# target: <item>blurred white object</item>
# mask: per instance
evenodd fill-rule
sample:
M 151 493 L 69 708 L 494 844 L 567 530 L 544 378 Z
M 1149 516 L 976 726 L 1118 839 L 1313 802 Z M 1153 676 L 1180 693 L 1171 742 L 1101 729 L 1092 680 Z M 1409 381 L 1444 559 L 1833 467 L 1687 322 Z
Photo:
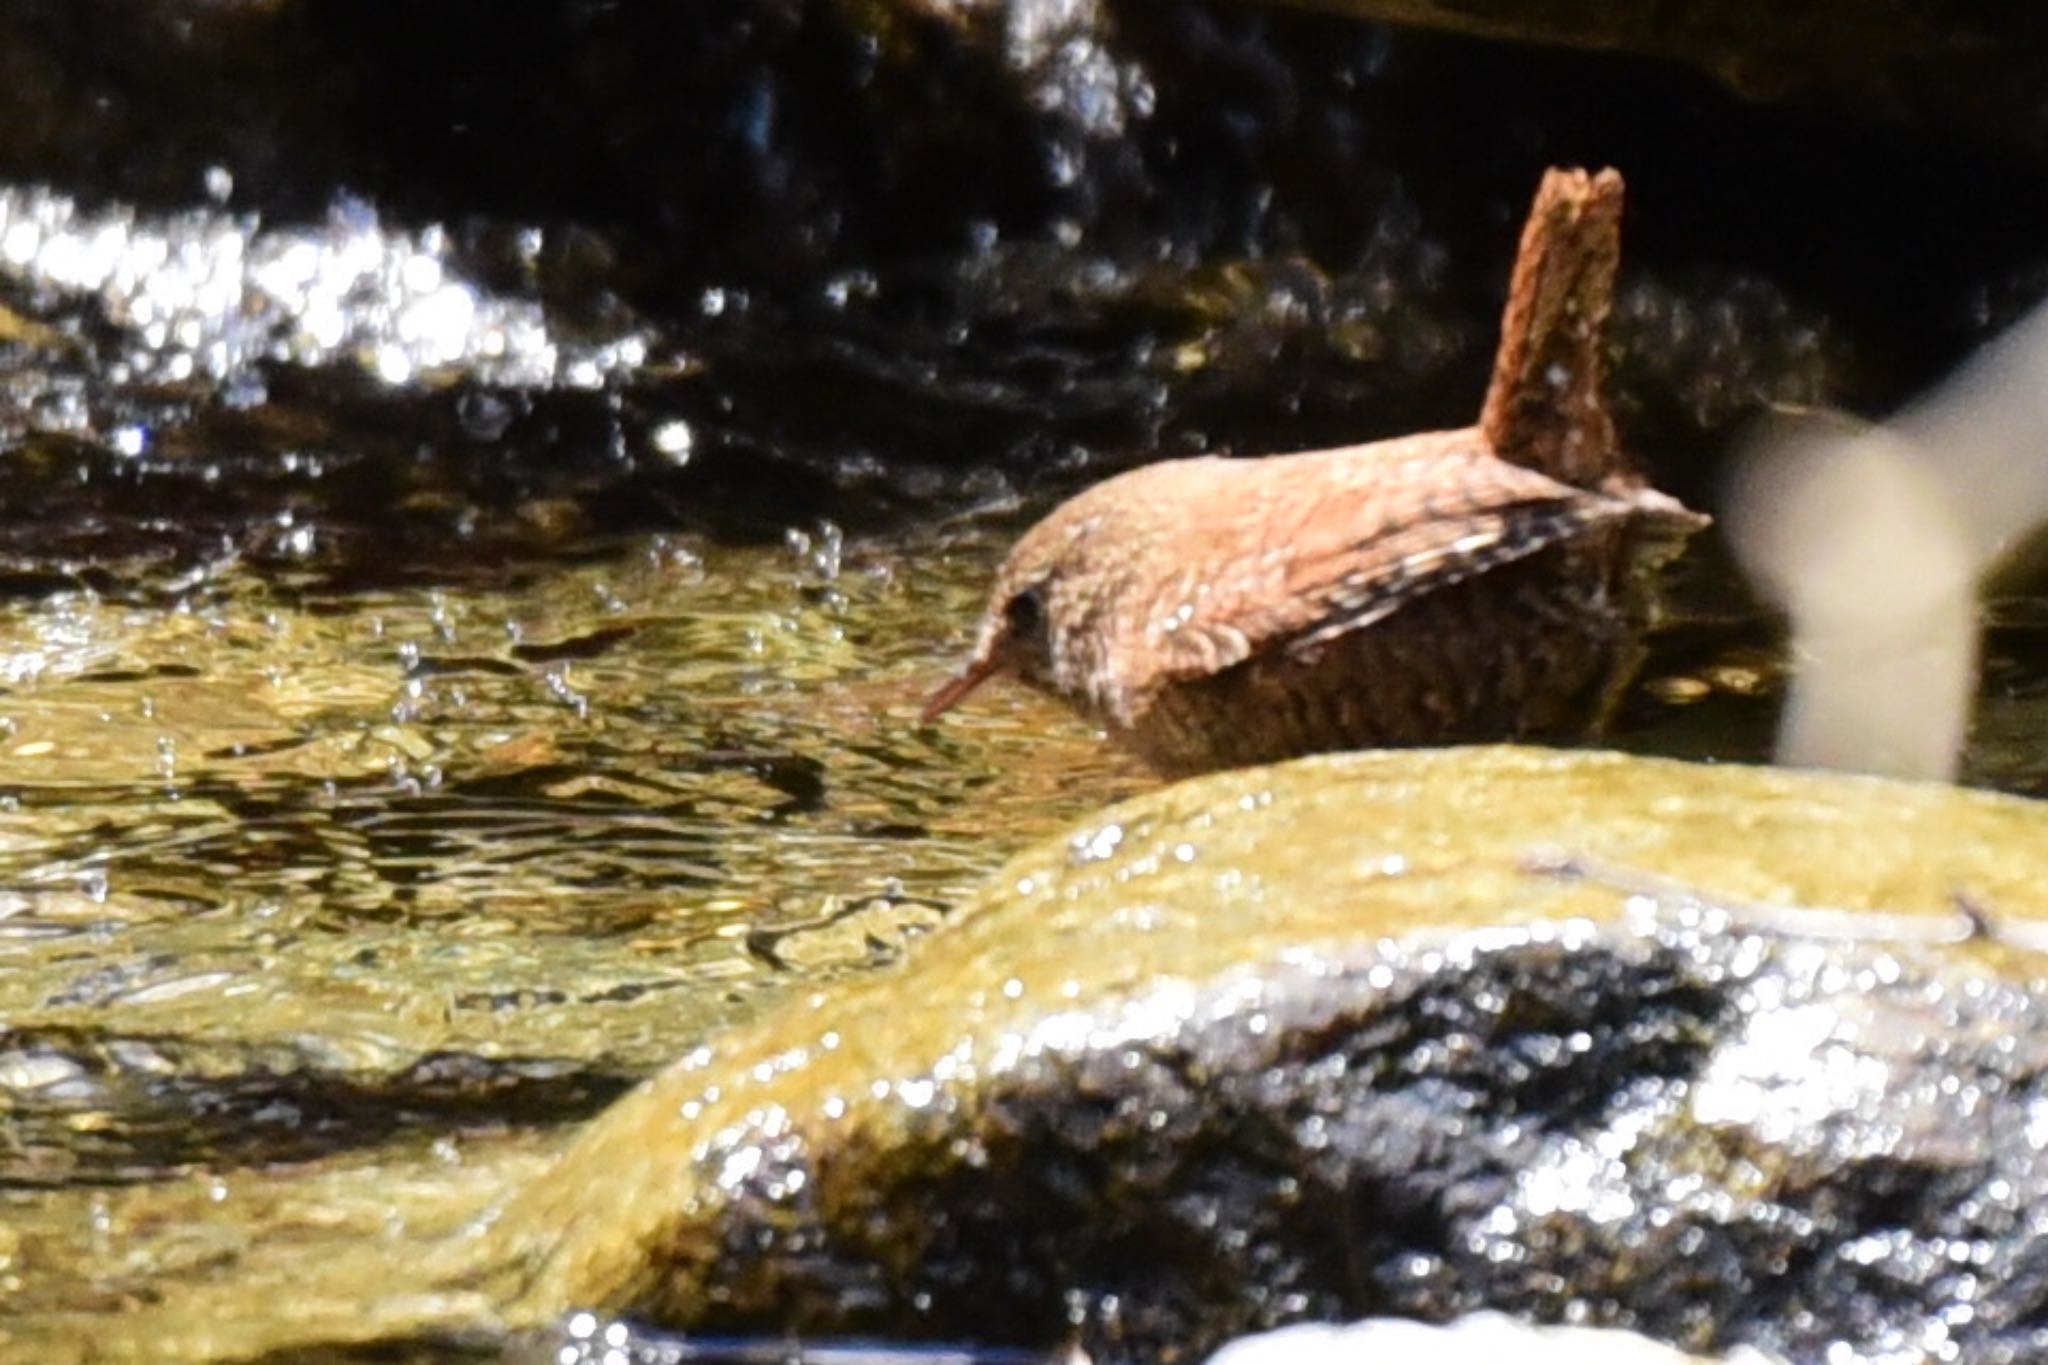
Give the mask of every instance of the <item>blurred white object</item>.
M 1883 427 L 1854 432 L 1810 419 L 1780 431 L 1743 463 L 1727 518 L 1731 541 L 1753 577 L 1784 606 L 1791 618 L 1794 679 L 1782 719 L 1777 756 L 1781 763 L 1936 779 L 1952 778 L 1965 739 L 1976 674 L 1976 588 L 1980 559 L 1942 480 L 1912 445 Z
M 1779 737 L 1779 762 L 1924 778 L 1953 778 L 1965 741 L 1976 680 L 1977 582 L 1992 561 L 2048 516 L 2048 307 L 1990 344 L 1944 385 L 1901 412 L 1888 427 L 1860 427 L 1821 413 L 1780 421 L 1740 464 L 1724 522 L 1745 566 L 1791 615 L 1795 676 Z
M 1532 1326 L 1497 1313 L 1479 1313 L 1441 1327 L 1403 1319 L 1370 1319 L 1346 1325 L 1306 1324 L 1243 1338 L 1224 1346 L 1210 1357 L 1207 1365 L 1509 1365 L 1709 1365 L 1772 1365 L 1772 1359 L 1746 1347 L 1716 1358 L 1690 1355 L 1626 1330 Z
M 2048 517 L 2048 306 L 2041 306 L 1980 351 L 1951 378 L 1900 413 L 1892 426 L 1942 479 L 1981 569 Z

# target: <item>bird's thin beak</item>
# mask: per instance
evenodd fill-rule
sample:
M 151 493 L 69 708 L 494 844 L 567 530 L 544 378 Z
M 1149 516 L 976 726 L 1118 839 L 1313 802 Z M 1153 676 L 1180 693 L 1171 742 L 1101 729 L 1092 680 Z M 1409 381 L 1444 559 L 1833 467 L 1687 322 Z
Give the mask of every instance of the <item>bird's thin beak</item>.
M 940 716 L 960 703 L 989 678 L 1001 670 L 1001 660 L 996 653 L 973 659 L 958 673 L 941 686 L 926 703 L 920 714 L 919 721 L 920 725 L 930 725 Z

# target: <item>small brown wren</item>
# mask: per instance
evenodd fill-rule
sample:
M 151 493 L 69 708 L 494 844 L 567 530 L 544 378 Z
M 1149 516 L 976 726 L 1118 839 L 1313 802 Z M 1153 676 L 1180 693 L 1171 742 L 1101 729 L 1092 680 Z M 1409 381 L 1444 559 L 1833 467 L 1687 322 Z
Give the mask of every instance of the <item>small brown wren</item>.
M 1061 696 L 1164 774 L 1175 775 L 1343 748 L 1596 732 L 1640 665 L 1641 641 L 1654 613 L 1654 574 L 1707 519 L 1648 487 L 1623 456 L 1600 394 L 1600 343 L 1619 255 L 1620 175 L 1551 170 L 1540 187 L 1517 254 L 1493 377 L 1478 426 L 1328 450 L 1251 459 L 1209 457 L 1153 463 L 1075 495 L 1026 533 L 1001 567 L 969 661 L 925 706 L 927 724 L 999 672 Z

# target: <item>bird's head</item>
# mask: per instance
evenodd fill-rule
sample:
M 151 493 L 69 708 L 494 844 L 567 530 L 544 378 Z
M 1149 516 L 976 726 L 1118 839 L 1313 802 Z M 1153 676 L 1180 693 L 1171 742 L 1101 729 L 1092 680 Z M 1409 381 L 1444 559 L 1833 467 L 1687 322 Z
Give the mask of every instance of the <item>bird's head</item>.
M 1078 498 L 1036 525 L 1016 545 L 999 571 L 967 662 L 927 701 L 920 720 L 927 725 L 954 707 L 990 678 L 1004 673 L 1090 710 L 1098 708 L 1105 641 L 1098 625 L 1110 605 L 1114 579 L 1098 561 L 1099 518 Z

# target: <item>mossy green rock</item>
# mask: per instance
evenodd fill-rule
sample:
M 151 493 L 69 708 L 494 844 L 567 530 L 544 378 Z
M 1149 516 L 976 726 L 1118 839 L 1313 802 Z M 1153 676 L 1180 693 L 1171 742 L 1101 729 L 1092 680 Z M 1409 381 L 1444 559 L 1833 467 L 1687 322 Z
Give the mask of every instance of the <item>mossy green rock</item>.
M 1129 803 L 1019 858 L 903 968 L 812 998 L 700 1050 L 602 1116 L 549 1174 L 508 1201 L 453 1281 L 499 1298 L 516 1327 L 585 1307 L 693 1329 L 850 1332 L 1050 1343 L 1076 1325 L 1098 1353 L 1176 1354 L 1285 1320 L 1391 1311 L 1443 1317 L 1479 1305 L 1625 1324 L 1695 1346 L 1745 1338 L 1788 1349 L 1933 1329 L 1951 1264 L 1937 1248 L 1975 1237 L 1976 1334 L 2007 1333 L 2028 1296 L 2026 1212 L 2047 1187 L 2025 1135 L 2048 1055 L 2029 954 L 1984 942 L 1949 948 L 1801 937 L 1724 923 L 1716 903 L 1765 902 L 1947 915 L 1961 892 L 2013 925 L 2048 913 L 2048 810 L 2015 800 L 1934 787 L 1590 754 L 1481 749 L 1335 756 L 1189 782 Z M 1558 850 L 1611 870 L 1615 884 L 1532 870 Z M 1700 889 L 1630 897 L 1617 884 L 1640 873 Z M 1620 912 L 1656 902 L 1662 916 L 1643 926 Z

